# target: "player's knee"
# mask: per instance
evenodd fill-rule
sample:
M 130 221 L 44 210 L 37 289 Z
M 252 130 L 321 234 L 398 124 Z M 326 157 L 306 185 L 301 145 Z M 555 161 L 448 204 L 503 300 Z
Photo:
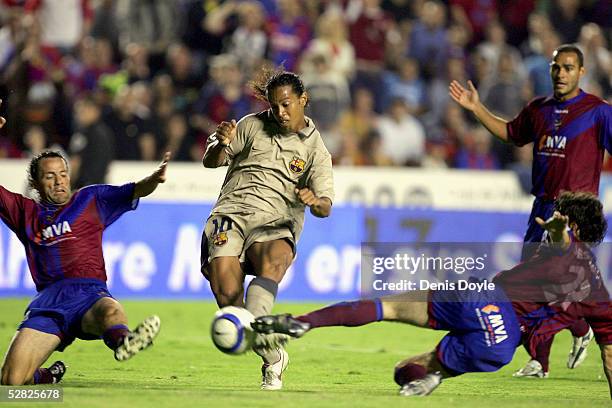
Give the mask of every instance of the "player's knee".
M 124 314 L 124 310 L 118 302 L 116 302 L 106 306 L 103 312 L 105 320 L 120 316 Z
M 7 365 L 3 365 L 1 372 L 1 385 L 17 386 L 26 384 L 28 378 L 27 374 L 24 370 L 20 370 L 12 368 Z
M 240 305 L 242 301 L 242 292 L 241 288 L 235 287 L 228 285 L 223 285 L 213 291 L 218 304 L 220 308 L 221 307 L 232 305 Z
M 270 279 L 278 283 L 280 283 L 292 262 L 292 257 L 283 255 L 275 258 L 263 263 L 259 276 Z

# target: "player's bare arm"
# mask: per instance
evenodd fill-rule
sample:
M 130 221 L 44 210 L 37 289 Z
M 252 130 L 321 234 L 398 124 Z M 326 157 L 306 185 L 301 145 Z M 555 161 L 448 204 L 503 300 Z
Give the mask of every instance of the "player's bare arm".
M 210 139 L 214 141 L 208 145 L 202 160 L 204 167 L 209 168 L 215 168 L 221 166 L 225 163 L 226 155 L 225 148 L 230 145 L 230 144 L 236 135 L 236 131 L 237 125 L 235 119 L 229 122 L 223 121 L 217 126 L 216 131 Z
M 601 351 L 601 356 L 604 367 L 604 371 L 606 375 L 609 384 L 610 394 L 612 400 L 612 343 L 607 345 L 600 345 Z
M 148 176 L 136 183 L 134 191 L 134 199 L 136 199 L 150 195 L 157 187 L 160 183 L 164 183 L 166 180 L 166 172 L 167 166 L 171 156 L 171 152 L 166 152 L 160 164 L 157 168 L 152 174 Z
M 508 142 L 507 121 L 491 113 L 480 100 L 478 92 L 472 82 L 468 80 L 468 89 L 464 88 L 458 81 L 454 80 L 449 84 L 449 94 L 452 99 L 462 107 L 472 112 L 481 123 L 495 136 L 504 142 Z
M 326 197 L 318 197 L 308 188 L 303 188 L 301 189 L 296 189 L 296 194 L 299 200 L 304 204 L 310 207 L 310 210 L 313 215 L 320 218 L 324 218 L 329 216 L 331 212 L 332 203 L 330 199 Z
M 536 217 L 536 221 L 541 227 L 547 231 L 550 238 L 553 243 L 562 243 L 563 248 L 567 248 L 571 242 L 568 230 L 569 217 L 564 215 L 557 211 L 555 211 L 551 217 L 545 221 L 539 217 Z

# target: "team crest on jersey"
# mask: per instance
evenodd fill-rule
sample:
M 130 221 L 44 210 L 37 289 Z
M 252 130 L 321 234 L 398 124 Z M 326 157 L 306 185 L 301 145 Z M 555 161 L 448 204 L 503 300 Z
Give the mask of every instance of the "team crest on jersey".
M 221 246 L 227 243 L 228 241 L 228 237 L 226 232 L 221 232 L 219 233 L 213 237 L 213 244 L 216 246 Z
M 305 161 L 297 157 L 294 157 L 289 164 L 289 166 L 290 170 L 294 173 L 299 174 L 303 172 L 305 167 Z

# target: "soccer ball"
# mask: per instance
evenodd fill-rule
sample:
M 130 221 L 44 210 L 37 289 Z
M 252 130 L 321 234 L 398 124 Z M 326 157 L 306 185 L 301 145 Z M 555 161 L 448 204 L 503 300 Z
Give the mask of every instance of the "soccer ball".
M 234 306 L 226 306 L 217 311 L 213 319 L 211 327 L 211 335 L 213 342 L 218 349 L 224 353 L 236 355 L 244 353 L 251 348 L 252 341 L 255 334 L 250 325 L 255 319 L 253 315 L 246 309 Z

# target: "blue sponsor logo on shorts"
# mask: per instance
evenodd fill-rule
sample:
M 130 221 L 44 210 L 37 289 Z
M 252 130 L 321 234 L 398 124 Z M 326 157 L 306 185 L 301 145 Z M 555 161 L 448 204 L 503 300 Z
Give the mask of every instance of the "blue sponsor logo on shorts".
M 499 344 L 509 338 L 504 324 L 503 316 L 499 313 L 500 307 L 493 305 L 488 305 L 482 308 L 476 308 L 475 311 L 484 333 L 487 346 L 489 347 L 495 344 Z

